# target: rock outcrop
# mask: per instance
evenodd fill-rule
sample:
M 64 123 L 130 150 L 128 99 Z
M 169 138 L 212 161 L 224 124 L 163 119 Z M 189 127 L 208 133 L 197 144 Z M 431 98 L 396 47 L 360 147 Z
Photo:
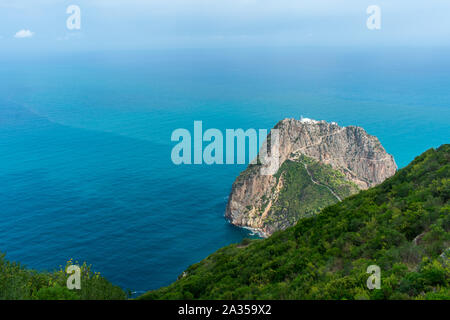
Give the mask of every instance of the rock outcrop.
M 336 189 L 342 189 L 345 180 L 355 186 L 354 188 L 348 185 L 344 186 L 348 190 L 340 194 L 344 196 L 375 186 L 394 174 L 397 168 L 393 157 L 387 153 L 377 138 L 368 134 L 364 129 L 355 126 L 341 127 L 334 123 L 304 119 L 284 119 L 273 128 L 279 131 L 279 158 L 280 168 L 276 174 L 270 175 L 262 175 L 259 169 L 261 165 L 251 165 L 241 173 L 234 183 L 229 197 L 225 215 L 232 224 L 260 231 L 264 235 L 269 235 L 275 231 L 293 225 L 299 217 L 308 215 L 301 212 L 291 212 L 303 206 L 280 208 L 279 198 L 285 188 L 287 164 L 294 163 L 302 163 L 295 170 L 303 171 L 301 177 L 296 179 L 297 184 L 290 186 L 290 194 L 293 188 L 298 187 L 311 189 L 309 185 L 297 182 L 305 179 L 314 184 L 317 190 L 300 196 L 294 201 L 313 201 L 312 197 L 317 197 L 328 189 L 335 202 L 341 200 Z M 316 181 L 307 166 L 315 166 L 317 175 L 322 176 L 323 183 Z M 292 184 L 292 164 L 289 168 Z M 321 205 L 316 205 L 317 209 L 321 209 Z M 300 195 L 303 190 L 298 190 Z M 280 212 L 284 212 L 280 217 Z

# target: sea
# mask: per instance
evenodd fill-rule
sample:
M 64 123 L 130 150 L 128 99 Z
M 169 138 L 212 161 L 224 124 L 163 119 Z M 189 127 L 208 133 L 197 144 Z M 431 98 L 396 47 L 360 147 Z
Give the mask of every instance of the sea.
M 137 294 L 171 284 L 189 266 L 203 259 L 221 247 L 256 236 L 251 231 L 231 226 L 223 216 L 233 181 L 247 164 L 174 164 L 170 153 L 177 143 L 171 140 L 172 131 L 183 127 L 193 134 L 194 121 L 202 121 L 203 130 L 213 128 L 225 133 L 226 129 L 269 129 L 282 119 L 303 117 L 336 122 L 342 126 L 355 125 L 378 137 L 387 152 L 393 155 L 400 169 L 426 150 L 450 142 L 450 48 L 378 47 L 365 48 L 297 47 L 293 48 L 252 48 L 172 49 L 22 53 L 14 54 L 0 53 L 0 251 L 11 261 L 18 261 L 27 267 L 43 271 L 59 270 L 70 258 L 80 263 L 85 261 L 113 283 Z

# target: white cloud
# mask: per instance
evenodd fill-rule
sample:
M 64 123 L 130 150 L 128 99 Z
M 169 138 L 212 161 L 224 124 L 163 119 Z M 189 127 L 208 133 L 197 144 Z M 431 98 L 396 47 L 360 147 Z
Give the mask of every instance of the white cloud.
M 19 31 L 13 36 L 16 38 L 28 38 L 33 36 L 34 34 L 34 32 L 29 31 L 31 30 L 26 30 L 24 29 Z

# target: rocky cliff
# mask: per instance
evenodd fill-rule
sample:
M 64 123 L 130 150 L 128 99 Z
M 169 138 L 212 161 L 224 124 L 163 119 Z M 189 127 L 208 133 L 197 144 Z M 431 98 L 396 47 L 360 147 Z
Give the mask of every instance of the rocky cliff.
M 392 156 L 387 153 L 377 138 L 368 134 L 364 129 L 355 126 L 341 127 L 334 123 L 304 119 L 284 119 L 273 128 L 279 131 L 279 169 L 274 175 L 261 175 L 260 164 L 251 165 L 242 172 L 233 184 L 226 210 L 226 217 L 233 225 L 254 229 L 267 236 L 276 231 L 294 225 L 299 218 L 317 213 L 326 206 L 338 201 L 347 196 L 381 183 L 396 172 L 397 167 Z

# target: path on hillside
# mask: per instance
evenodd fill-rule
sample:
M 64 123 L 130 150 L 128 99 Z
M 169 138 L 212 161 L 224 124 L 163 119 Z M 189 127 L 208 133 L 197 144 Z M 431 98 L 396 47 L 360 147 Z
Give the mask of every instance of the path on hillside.
M 314 184 L 322 186 L 327 188 L 338 200 L 340 202 L 342 201 L 340 197 L 328 186 L 320 183 L 314 180 L 310 172 L 309 171 L 306 163 L 303 163 L 306 170 L 311 180 Z

